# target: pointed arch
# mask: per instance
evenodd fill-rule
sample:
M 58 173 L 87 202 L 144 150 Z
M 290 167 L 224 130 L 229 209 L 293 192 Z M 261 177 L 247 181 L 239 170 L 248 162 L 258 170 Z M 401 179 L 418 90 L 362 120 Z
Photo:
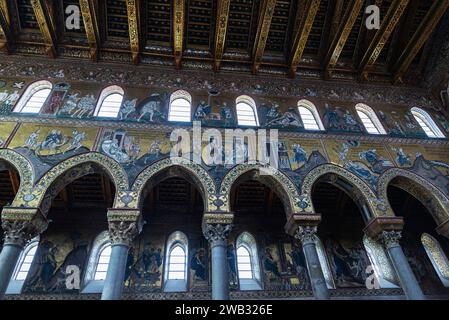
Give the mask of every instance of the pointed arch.
M 284 174 L 278 170 L 268 167 L 266 167 L 258 163 L 244 163 L 236 166 L 227 173 L 222 180 L 219 191 L 219 194 L 223 202 L 222 210 L 226 211 L 230 211 L 230 197 L 231 191 L 237 180 L 242 176 L 252 171 L 261 171 L 264 173 L 256 175 L 259 180 L 273 187 L 274 191 L 277 191 L 284 204 L 286 213 L 288 215 L 298 212 L 302 212 L 300 205 L 300 197 L 297 189 L 294 183 Z
M 116 191 L 114 206 L 116 208 L 125 206 L 121 198 L 124 192 L 129 189 L 129 184 L 127 174 L 118 162 L 103 154 L 96 152 L 91 152 L 79 155 L 70 158 L 60 163 L 48 171 L 38 180 L 33 189 L 34 198 L 28 202 L 28 206 L 33 206 L 37 207 L 41 206 L 41 210 L 44 212 L 50 204 L 52 197 L 56 196 L 61 188 L 82 176 L 93 173 L 99 168 L 107 174 L 115 185 Z M 54 184 L 58 179 L 62 179 L 60 184 Z M 44 203 L 44 198 L 47 201 Z
M 186 234 L 180 231 L 172 232 L 167 239 L 166 245 L 164 269 L 164 292 L 182 292 L 187 290 L 188 275 L 189 242 Z
M 28 159 L 17 152 L 13 150 L 9 149 L 0 149 L 0 161 L 4 161 L 8 164 L 15 168 L 19 175 L 20 179 L 20 183 L 17 194 L 16 194 L 12 204 L 12 206 L 27 206 L 25 200 L 31 196 L 35 177 L 35 172 L 33 167 L 31 163 Z
M 139 208 L 144 199 L 147 185 L 156 175 L 170 168 L 179 168 L 189 173 L 193 179 L 194 183 L 202 194 L 205 208 L 206 211 L 213 211 L 214 207 L 213 201 L 214 201 L 216 193 L 216 187 L 213 179 L 206 170 L 199 165 L 184 158 L 180 157 L 175 157 L 173 158 L 165 158 L 145 168 L 137 177 L 131 187 L 131 191 L 136 201 L 134 201 L 128 205 L 130 207 Z
M 410 193 L 411 194 L 428 208 L 437 224 L 440 224 L 449 219 L 449 200 L 441 190 L 426 179 L 411 171 L 400 168 L 390 168 L 380 175 L 377 188 L 380 198 L 387 204 L 391 211 L 392 210 L 388 200 L 387 191 L 388 186 L 394 179 L 398 179 L 398 187 Z
M 12 112 L 25 113 L 39 113 L 44 105 L 47 99 L 51 92 L 53 85 L 50 81 L 46 80 L 40 80 L 32 83 L 28 86 L 17 103 Z
M 421 237 L 421 242 L 434 268 L 442 283 L 445 287 L 449 287 L 449 261 L 437 240 L 429 234 L 423 233 Z
M 367 205 L 374 217 L 385 215 L 393 215 L 382 202 L 380 202 L 377 196 L 367 183 L 357 176 L 344 168 L 333 164 L 323 164 L 311 170 L 304 178 L 301 187 L 301 195 L 305 207 L 307 204 L 307 211 L 314 212 L 311 196 L 313 185 L 322 177 L 329 174 L 333 174 L 341 178 L 349 183 L 353 187 L 352 194 L 353 197 L 358 197 L 354 200 L 363 200 Z
M 261 274 L 259 262 L 259 256 L 256 239 L 251 233 L 244 231 L 237 237 L 235 245 L 236 250 L 237 270 L 240 287 L 240 290 L 261 290 Z

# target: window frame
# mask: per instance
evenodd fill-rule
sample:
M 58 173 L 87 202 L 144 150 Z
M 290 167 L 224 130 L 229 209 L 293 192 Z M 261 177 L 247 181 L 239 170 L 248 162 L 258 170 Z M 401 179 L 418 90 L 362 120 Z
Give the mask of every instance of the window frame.
M 243 291 L 254 290 L 262 290 L 262 283 L 260 261 L 258 252 L 257 243 L 255 238 L 250 232 L 244 231 L 236 238 L 235 245 L 236 262 L 237 266 L 237 277 L 239 284 L 239 289 Z M 240 278 L 239 261 L 238 251 L 242 246 L 249 254 L 250 261 L 251 267 L 252 278 Z
M 258 117 L 257 107 L 255 102 L 254 99 L 249 96 L 245 95 L 242 95 L 236 98 L 236 110 L 237 124 L 238 126 L 247 127 L 259 127 L 260 125 Z M 240 121 L 242 120 L 238 119 L 243 115 L 239 115 L 239 111 L 238 109 L 240 104 L 245 104 L 251 109 L 254 116 L 254 120 L 255 124 L 254 125 L 246 124 L 241 124 Z
M 185 233 L 179 230 L 171 233 L 168 237 L 166 243 L 164 263 L 163 280 L 163 292 L 183 292 L 187 291 L 187 286 L 189 279 L 189 241 Z M 171 254 L 176 247 L 180 247 L 184 252 L 185 257 L 184 266 L 184 279 L 169 279 L 170 271 L 170 262 Z
M 410 108 L 410 112 L 415 120 L 417 121 L 422 131 L 426 134 L 427 138 L 436 139 L 446 138 L 446 137 L 442 131 L 438 126 L 437 124 L 430 115 L 429 113 L 422 109 L 417 107 Z M 421 123 L 421 122 L 431 131 L 434 136 L 429 136 L 429 135 L 426 130 Z
M 102 90 L 98 99 L 95 110 L 93 116 L 97 118 L 101 118 L 108 119 L 117 118 L 120 112 L 121 107 L 123 103 L 125 95 L 125 93 L 122 87 L 116 85 L 112 85 L 107 87 Z M 117 111 L 117 115 L 115 117 L 105 116 L 101 116 L 99 115 L 103 106 L 104 101 L 110 96 L 115 94 L 120 94 L 122 97 L 122 99 L 119 106 Z
M 368 134 L 377 135 L 387 135 L 387 133 L 384 127 L 377 116 L 377 115 L 373 109 L 367 105 L 362 103 L 358 103 L 355 107 L 356 112 L 359 119 L 360 119 L 365 130 Z M 365 122 L 361 116 L 360 113 L 361 113 L 366 116 L 366 117 L 370 122 L 372 125 L 376 130 L 376 132 L 370 132 Z
M 325 131 L 325 129 L 323 123 L 322 123 L 320 115 L 316 107 L 313 103 L 308 100 L 304 99 L 302 99 L 298 101 L 297 105 L 297 109 L 304 126 L 304 129 L 308 131 Z M 310 129 L 306 129 L 304 122 L 303 117 L 300 111 L 300 107 L 307 109 L 312 115 L 318 127 L 318 130 Z
M 47 102 L 50 96 L 53 89 L 53 85 L 50 81 L 46 80 L 39 80 L 30 84 L 26 89 L 22 95 L 17 102 L 12 112 L 14 113 L 33 114 L 39 114 Z M 23 110 L 34 95 L 38 92 L 43 90 L 50 90 L 47 96 L 37 112 L 23 112 Z
M 181 123 L 188 123 L 192 122 L 192 98 L 189 92 L 188 92 L 184 90 L 177 90 L 171 94 L 167 119 L 168 122 Z M 187 102 L 188 104 L 189 112 L 189 120 L 172 120 L 171 118 L 177 115 L 172 115 L 172 108 L 173 102 L 177 101 L 178 100 L 183 100 Z M 181 106 L 177 106 L 175 107 L 179 107 Z

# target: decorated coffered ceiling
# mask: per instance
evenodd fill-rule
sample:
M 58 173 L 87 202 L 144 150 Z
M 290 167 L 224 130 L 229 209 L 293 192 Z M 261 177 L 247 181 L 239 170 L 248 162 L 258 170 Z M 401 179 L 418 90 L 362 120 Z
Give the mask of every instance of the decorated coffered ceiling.
M 280 0 L 99 0 L 0 0 L 0 18 L 2 50 L 5 54 L 47 56 L 51 59 L 65 59 L 69 58 L 141 65 L 161 65 L 170 68 L 201 69 L 213 72 L 239 72 L 271 74 L 298 78 L 379 82 L 412 83 L 418 81 L 428 63 L 431 50 L 435 40 L 434 33 L 449 7 L 448 0 Z M 364 24 L 368 16 L 365 12 L 366 7 L 374 3 L 380 7 L 380 30 L 368 30 Z M 66 8 L 71 5 L 79 6 L 81 22 L 78 29 L 70 29 L 66 24 L 67 17 Z

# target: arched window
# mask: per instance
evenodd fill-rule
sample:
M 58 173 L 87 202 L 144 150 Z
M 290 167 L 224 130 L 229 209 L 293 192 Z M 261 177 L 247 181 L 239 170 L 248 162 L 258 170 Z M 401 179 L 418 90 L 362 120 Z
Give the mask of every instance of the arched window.
M 371 264 L 375 276 L 380 288 L 398 288 L 398 283 L 397 277 L 395 271 L 385 250 L 381 244 L 376 241 L 365 235 L 363 238 L 363 244 Z
M 237 115 L 238 125 L 247 126 L 258 126 L 258 121 L 255 101 L 251 97 L 247 96 L 241 96 L 236 99 L 236 109 Z
M 169 121 L 180 122 L 191 122 L 191 104 L 192 100 L 191 95 L 187 92 L 183 90 L 178 90 L 171 95 L 170 100 L 170 104 L 168 118 Z
M 359 117 L 363 124 L 367 132 L 371 134 L 387 134 L 384 128 L 378 118 L 374 110 L 370 107 L 364 104 L 360 103 L 355 106 L 355 108 Z
M 449 261 L 437 240 L 429 234 L 425 233 L 421 235 L 421 241 L 428 256 L 432 264 L 442 283 L 445 287 L 449 287 Z
M 20 256 L 15 268 L 13 275 L 8 285 L 6 292 L 8 294 L 20 294 L 24 283 L 30 270 L 33 260 L 38 248 L 39 242 L 39 238 L 36 238 L 31 241 L 23 251 Z
M 258 257 L 257 246 L 255 238 L 248 232 L 244 232 L 237 238 L 236 243 L 237 267 L 240 289 L 241 290 L 261 290 L 261 284 L 260 269 Z
M 301 119 L 304 125 L 304 129 L 309 130 L 323 131 L 324 127 L 322 123 L 318 112 L 314 104 L 307 100 L 300 100 L 298 103 L 298 111 L 301 117 Z
M 167 240 L 165 263 L 165 268 L 164 277 L 165 281 L 164 286 L 164 291 L 169 292 L 181 292 L 187 290 L 188 250 L 188 240 L 184 232 L 176 231 L 169 236 Z
M 96 108 L 94 115 L 98 117 L 116 118 L 120 110 L 124 95 L 124 90 L 118 86 L 114 85 L 103 89 L 98 100 Z
M 436 124 L 428 113 L 420 108 L 415 107 L 411 109 L 412 116 L 413 115 L 416 120 L 428 137 L 433 138 L 444 138 L 445 136 Z
M 107 273 L 110 259 L 112 250 L 110 243 L 108 243 L 101 249 L 100 253 L 96 266 L 95 274 L 94 275 L 94 280 L 105 280 L 106 278 Z
M 169 256 L 168 275 L 168 280 L 178 280 L 185 279 L 186 273 L 186 253 L 181 245 L 176 245 L 170 252 Z
M 52 83 L 46 80 L 42 80 L 33 83 L 29 85 L 22 96 L 19 100 L 14 109 L 14 112 L 27 113 L 39 113 L 45 103 L 51 92 L 52 88 Z
M 247 248 L 243 245 L 241 245 L 237 250 L 237 259 L 238 275 L 239 279 L 253 279 L 253 270 L 252 265 L 251 256 Z
M 96 237 L 91 247 L 84 278 L 82 292 L 85 293 L 97 293 L 102 292 L 104 281 L 106 277 L 110 259 L 112 249 L 108 231 L 103 231 Z

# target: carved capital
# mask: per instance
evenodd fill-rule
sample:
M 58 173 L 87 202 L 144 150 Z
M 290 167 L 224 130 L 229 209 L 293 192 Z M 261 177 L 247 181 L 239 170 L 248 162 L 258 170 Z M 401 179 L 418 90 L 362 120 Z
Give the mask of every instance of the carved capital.
M 26 208 L 4 207 L 2 214 L 2 227 L 5 239 L 4 243 L 17 245 L 24 247 L 30 240 L 39 235 L 47 229 L 48 225 L 48 221 L 41 213 L 39 209 L 35 208 Z
M 379 240 L 382 241 L 383 245 L 388 249 L 392 247 L 399 246 L 399 242 L 401 238 L 401 231 L 393 230 L 391 231 L 382 231 L 382 232 L 379 236 Z
M 139 210 L 113 209 L 109 209 L 108 212 L 109 234 L 112 245 L 116 244 L 125 245 L 129 247 L 132 243 L 135 237 L 141 232 L 143 225 L 142 217 Z
M 296 236 L 297 231 L 300 226 L 304 227 L 306 226 L 310 226 L 315 227 L 320 223 L 321 219 L 321 214 L 317 213 L 304 213 L 302 214 L 296 213 L 291 215 L 290 215 L 284 228 L 287 234 L 291 235 L 292 236 Z
M 139 230 L 136 222 L 116 221 L 114 222 L 109 222 L 109 234 L 112 245 L 118 244 L 123 245 L 130 247 L 135 237 L 139 234 Z
M 295 233 L 295 238 L 299 240 L 302 245 L 305 245 L 311 243 L 315 243 L 315 241 L 317 230 L 317 226 L 313 226 L 309 225 L 307 226 L 298 226 Z
M 205 223 L 203 222 L 202 226 L 202 230 L 205 237 L 208 241 L 210 241 L 212 246 L 219 245 L 226 245 L 227 243 L 228 237 L 230 232 L 232 228 L 232 224 L 217 224 Z

